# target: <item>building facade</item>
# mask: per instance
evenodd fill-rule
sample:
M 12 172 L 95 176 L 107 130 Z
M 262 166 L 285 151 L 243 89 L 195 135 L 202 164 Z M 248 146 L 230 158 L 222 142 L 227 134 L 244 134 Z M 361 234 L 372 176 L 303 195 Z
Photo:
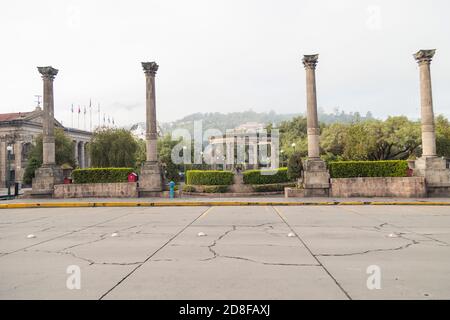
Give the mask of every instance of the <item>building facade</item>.
M 8 174 L 11 181 L 22 183 L 24 173 L 27 166 L 29 153 L 32 146 L 35 142 L 36 137 L 43 133 L 43 112 L 39 106 L 30 112 L 22 112 L 16 113 L 0 114 L 0 188 L 6 185 Z M 77 166 L 82 168 L 91 166 L 87 148 L 92 136 L 91 132 L 81 130 L 72 128 L 66 128 L 55 119 L 55 127 L 64 129 L 65 133 L 70 137 L 74 145 L 73 150 Z
M 211 136 L 209 140 L 210 149 L 205 156 L 210 158 L 209 162 L 214 169 L 222 169 L 233 170 L 238 167 L 243 170 L 249 169 L 268 168 L 278 168 L 278 145 L 274 145 L 275 141 L 264 129 L 264 124 L 249 122 L 227 131 L 225 135 Z

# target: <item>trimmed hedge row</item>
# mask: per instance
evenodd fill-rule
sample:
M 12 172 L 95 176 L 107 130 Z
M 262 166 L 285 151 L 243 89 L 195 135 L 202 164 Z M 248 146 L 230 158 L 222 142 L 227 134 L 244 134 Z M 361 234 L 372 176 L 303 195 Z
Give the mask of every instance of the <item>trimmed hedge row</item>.
M 184 185 L 182 189 L 185 192 L 193 192 L 212 193 L 225 193 L 229 190 L 229 186 L 227 185 L 205 185 L 200 187 L 202 188 L 196 188 L 196 186 L 192 185 Z
M 132 168 L 88 168 L 84 169 L 77 169 L 72 172 L 72 176 L 73 182 L 78 184 L 89 183 L 108 183 L 127 182 L 129 174 L 135 170 Z
M 391 161 L 345 161 L 331 162 L 328 164 L 330 172 L 331 178 L 343 178 L 366 177 L 407 177 L 408 164 L 407 161 L 401 160 L 393 160 Z
M 232 171 L 203 170 L 189 170 L 186 174 L 186 184 L 189 185 L 229 185 L 233 184 L 233 179 L 234 175 Z
M 276 170 L 249 170 L 243 172 L 243 178 L 244 184 L 260 185 L 265 184 L 270 184 L 285 183 L 290 181 L 287 172 L 288 172 L 287 168 L 280 168 Z
M 282 183 L 278 184 L 274 184 L 256 185 L 252 185 L 253 190 L 256 192 L 273 192 L 284 191 L 284 188 L 287 187 L 296 187 L 296 183 Z

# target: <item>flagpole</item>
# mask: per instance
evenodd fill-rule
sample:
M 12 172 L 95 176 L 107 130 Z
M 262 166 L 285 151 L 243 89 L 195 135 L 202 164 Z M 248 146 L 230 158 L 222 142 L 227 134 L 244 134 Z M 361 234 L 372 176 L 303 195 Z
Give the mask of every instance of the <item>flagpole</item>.
M 90 117 L 90 132 L 92 132 L 92 109 L 91 98 L 90 101 L 89 107 Z
M 98 103 L 98 128 L 102 127 L 101 126 L 101 116 L 100 107 L 100 103 Z
M 73 128 L 74 125 L 73 120 L 73 111 L 74 113 L 73 103 L 71 106 L 71 127 Z
M 77 115 L 78 119 L 78 126 L 77 126 L 79 130 L 80 128 L 80 114 L 81 110 L 79 105 L 78 110 L 78 117 Z

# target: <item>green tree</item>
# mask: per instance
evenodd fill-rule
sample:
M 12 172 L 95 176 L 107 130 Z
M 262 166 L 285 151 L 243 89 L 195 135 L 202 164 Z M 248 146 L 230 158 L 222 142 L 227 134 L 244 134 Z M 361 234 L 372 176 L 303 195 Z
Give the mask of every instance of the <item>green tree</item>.
M 450 125 L 449 120 L 444 117 L 443 115 L 439 115 L 436 119 L 436 136 L 437 154 L 440 156 L 450 158 Z
M 73 152 L 74 148 L 73 141 L 65 134 L 63 129 L 59 128 L 55 128 L 55 161 L 57 165 L 62 165 L 66 164 L 72 167 L 76 166 L 75 165 L 75 160 Z M 28 163 L 24 173 L 23 180 L 24 184 L 31 184 L 32 180 L 35 175 L 35 170 L 41 166 L 43 161 L 43 138 L 42 134 L 36 137 L 35 143 L 31 149 L 28 158 Z
M 294 180 L 299 178 L 301 177 L 301 173 L 303 169 L 302 159 L 301 154 L 300 152 L 295 152 L 289 157 L 287 175 L 290 180 Z
M 158 140 L 158 149 L 159 161 L 163 167 L 166 179 L 169 181 L 179 182 L 180 178 L 179 172 L 182 171 L 182 165 L 178 165 L 173 163 L 171 155 L 173 149 L 181 140 L 176 141 L 172 141 L 171 135 L 168 134 Z
M 113 128 L 102 128 L 95 131 L 93 135 L 89 150 L 93 167 L 136 167 L 137 153 L 139 147 L 138 143 L 129 130 Z

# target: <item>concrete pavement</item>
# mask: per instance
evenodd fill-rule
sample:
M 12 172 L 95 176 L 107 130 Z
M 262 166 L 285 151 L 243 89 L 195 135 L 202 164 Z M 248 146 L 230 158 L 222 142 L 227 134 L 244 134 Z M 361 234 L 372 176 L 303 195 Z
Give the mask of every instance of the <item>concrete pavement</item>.
M 450 299 L 450 208 L 430 206 L 307 206 L 300 207 L 250 206 L 246 207 L 189 207 L 8 209 L 0 210 L 0 299 L 273 299 Z M 67 267 L 72 265 L 79 266 L 81 273 L 81 289 L 68 290 L 66 282 L 68 278 Z M 381 289 L 368 290 L 367 283 L 369 266 L 379 267 Z M 32 233 L 36 238 L 27 238 Z

